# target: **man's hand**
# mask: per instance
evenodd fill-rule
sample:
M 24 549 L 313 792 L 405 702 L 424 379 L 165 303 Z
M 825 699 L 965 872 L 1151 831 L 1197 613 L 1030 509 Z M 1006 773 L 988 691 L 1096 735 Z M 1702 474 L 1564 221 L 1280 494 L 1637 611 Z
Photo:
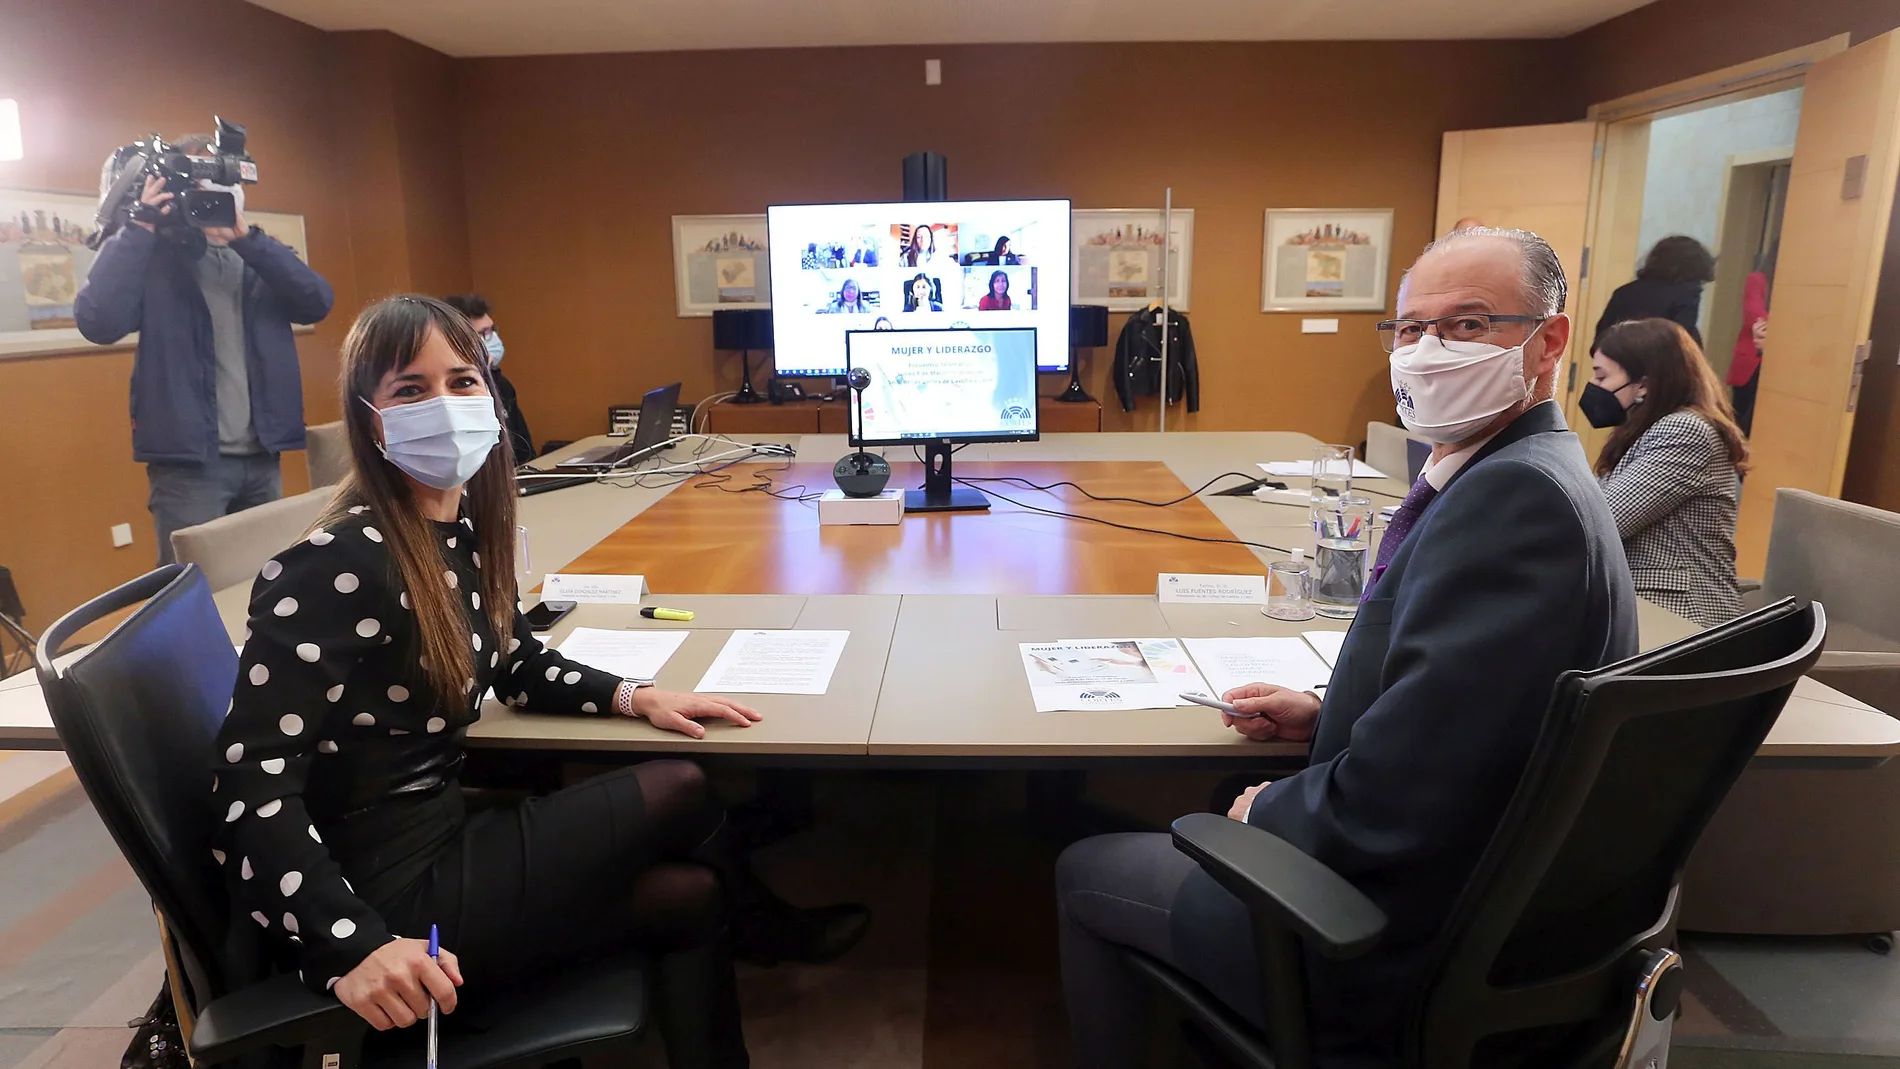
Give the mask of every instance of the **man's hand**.
M 161 177 L 146 175 L 144 182 L 141 203 L 159 209 L 161 215 L 169 215 L 173 210 L 172 202 L 174 195 L 165 189 L 165 181 Z M 135 218 L 131 222 L 151 232 L 155 232 L 155 227 L 152 223 L 141 221 Z
M 634 714 L 661 728 L 701 740 L 705 735 L 705 728 L 696 721 L 703 718 L 725 719 L 745 728 L 762 719 L 762 715 L 749 707 L 729 699 L 664 691 L 642 686 L 633 695 Z
M 379 1031 L 407 1027 L 426 1017 L 431 995 L 444 1014 L 452 1012 L 457 1004 L 456 987 L 464 983 L 455 954 L 441 948 L 439 963 L 429 957 L 427 940 L 399 939 L 384 944 L 343 977 L 332 989 L 339 1000 Z
M 1309 741 L 1312 737 L 1320 706 L 1320 700 L 1312 694 L 1263 683 L 1255 683 L 1232 689 L 1222 696 L 1222 700 L 1234 705 L 1239 713 L 1256 715 L 1241 719 L 1223 713 L 1223 725 L 1234 728 L 1253 741 Z
M 1230 808 L 1228 814 L 1229 818 L 1242 823 L 1247 823 L 1250 811 L 1258 794 L 1267 787 L 1271 785 L 1270 781 L 1246 789 L 1241 793 Z
M 241 209 L 235 211 L 235 226 L 231 228 L 211 227 L 204 228 L 204 233 L 208 241 L 217 245 L 226 245 L 248 234 L 249 227 Z

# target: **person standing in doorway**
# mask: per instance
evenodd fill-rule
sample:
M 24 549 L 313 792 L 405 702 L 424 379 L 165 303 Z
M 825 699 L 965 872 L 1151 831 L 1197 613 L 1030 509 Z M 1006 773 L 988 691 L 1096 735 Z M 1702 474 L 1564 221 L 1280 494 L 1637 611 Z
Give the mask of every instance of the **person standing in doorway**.
M 1714 279 L 1715 256 L 1693 236 L 1673 235 L 1660 240 L 1650 249 L 1632 281 L 1616 288 L 1596 326 L 1591 347 L 1593 352 L 1609 328 L 1621 322 L 1652 317 L 1670 319 L 1684 327 L 1699 349 L 1703 344 L 1698 325 L 1703 287 Z
M 1745 280 L 1742 309 L 1742 322 L 1725 382 L 1731 387 L 1735 421 L 1745 436 L 1751 431 L 1768 319 L 1768 312 L 1779 242 L 1770 244 L 1758 260 L 1756 268 Z
M 128 217 L 102 245 L 74 305 L 75 324 L 87 341 L 109 345 L 135 331 L 139 333 L 131 387 L 133 459 L 146 464 L 160 566 L 173 562 L 171 533 L 282 497 L 279 453 L 305 448 L 301 372 L 291 324 L 313 324 L 327 317 L 334 299 L 331 287 L 288 246 L 245 222 L 242 186 L 218 187 L 237 201 L 234 227 L 180 227 L 164 180 L 147 176 L 139 199 L 161 220 L 159 224 Z M 186 155 L 205 155 L 213 140 L 200 134 L 176 142 Z M 119 177 L 108 167 L 107 186 Z
M 516 387 L 500 372 L 500 365 L 505 354 L 505 346 L 494 321 L 489 303 L 478 293 L 446 296 L 443 302 L 465 316 L 482 340 L 496 388 L 496 394 L 503 406 L 514 460 L 517 466 L 529 463 L 537 456 L 530 431 L 518 401 Z

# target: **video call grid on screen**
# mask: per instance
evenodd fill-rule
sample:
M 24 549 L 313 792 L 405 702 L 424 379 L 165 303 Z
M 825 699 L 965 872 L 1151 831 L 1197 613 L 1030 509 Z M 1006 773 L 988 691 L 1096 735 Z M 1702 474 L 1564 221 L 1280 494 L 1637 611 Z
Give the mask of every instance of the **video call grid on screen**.
M 1037 331 L 1037 369 L 1049 373 L 1069 370 L 1070 202 L 1065 199 L 775 206 L 768 208 L 768 239 L 773 287 L 774 367 L 784 376 L 835 376 L 843 374 L 847 330 L 1034 327 Z
M 850 442 L 855 446 L 921 444 L 933 439 L 979 442 L 1035 441 L 1039 438 L 1035 358 L 1040 334 L 1034 327 L 990 329 L 908 330 L 855 330 L 846 333 L 847 371 L 863 367 L 871 379 L 862 391 L 854 388 L 850 412 Z

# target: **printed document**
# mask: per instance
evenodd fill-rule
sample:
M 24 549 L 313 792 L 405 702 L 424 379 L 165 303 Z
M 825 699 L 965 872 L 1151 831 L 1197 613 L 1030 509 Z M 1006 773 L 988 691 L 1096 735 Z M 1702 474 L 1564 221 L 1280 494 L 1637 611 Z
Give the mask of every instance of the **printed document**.
M 1170 639 L 1080 640 L 1020 644 L 1020 652 L 1037 711 L 1160 709 L 1190 704 L 1179 697 L 1183 693 L 1213 696 L 1178 640 Z
M 1210 688 L 1218 695 L 1248 683 L 1266 683 L 1301 691 L 1314 690 L 1327 685 L 1332 670 L 1302 639 L 1290 637 L 1185 639 L 1188 649 Z
M 638 682 L 650 682 L 656 679 L 661 669 L 687 638 L 689 631 L 627 630 L 576 627 L 557 649 L 562 655 L 579 663 Z
M 822 695 L 828 691 L 829 682 L 851 632 L 844 630 L 735 630 L 694 690 L 703 693 L 764 693 Z

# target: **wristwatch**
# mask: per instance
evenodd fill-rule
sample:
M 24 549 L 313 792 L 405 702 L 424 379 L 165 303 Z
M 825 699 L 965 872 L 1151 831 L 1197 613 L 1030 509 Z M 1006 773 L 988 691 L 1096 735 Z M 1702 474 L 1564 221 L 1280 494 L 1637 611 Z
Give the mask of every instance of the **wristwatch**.
M 650 680 L 623 679 L 615 691 L 613 702 L 613 709 L 616 714 L 629 717 L 637 716 L 633 707 L 633 698 L 637 690 L 643 687 L 650 687 L 655 684 Z

